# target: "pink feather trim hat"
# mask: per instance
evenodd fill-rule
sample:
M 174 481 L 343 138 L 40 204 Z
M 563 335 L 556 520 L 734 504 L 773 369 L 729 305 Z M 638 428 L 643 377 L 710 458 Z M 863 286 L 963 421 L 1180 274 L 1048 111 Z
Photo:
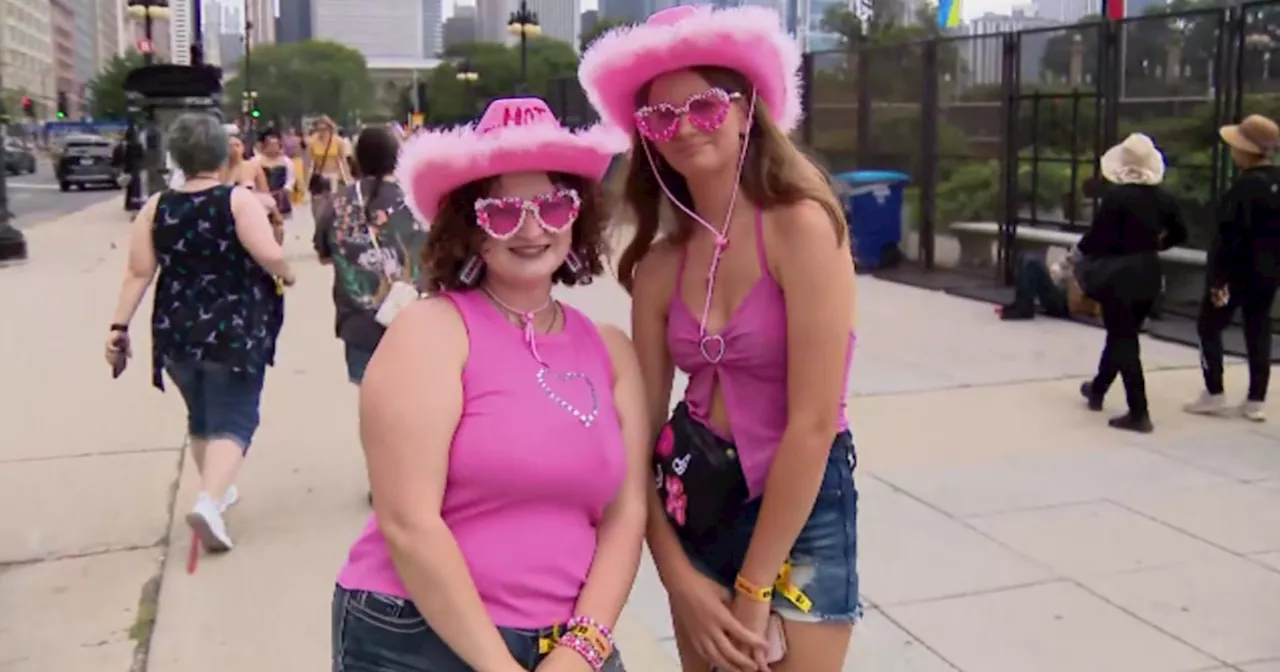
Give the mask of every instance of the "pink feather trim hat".
M 406 203 L 419 220 L 429 224 L 450 192 L 471 182 L 508 173 L 529 172 L 551 172 L 577 175 L 596 181 L 601 180 L 614 157 L 630 148 L 630 138 L 621 131 L 600 124 L 577 132 L 563 127 L 544 100 L 534 97 L 496 99 L 490 103 L 479 122 L 446 130 L 433 131 L 405 138 L 399 157 L 395 175 L 406 193 Z
M 618 27 L 598 38 L 583 55 L 579 69 L 579 79 L 589 100 L 605 122 L 630 132 L 634 130 L 635 97 L 644 85 L 664 73 L 700 66 L 718 66 L 739 72 L 751 82 L 773 120 L 786 132 L 794 131 L 802 116 L 800 71 L 802 56 L 799 46 L 783 29 L 780 16 L 772 9 L 752 5 L 719 9 L 702 5 L 681 5 L 654 13 L 642 25 Z

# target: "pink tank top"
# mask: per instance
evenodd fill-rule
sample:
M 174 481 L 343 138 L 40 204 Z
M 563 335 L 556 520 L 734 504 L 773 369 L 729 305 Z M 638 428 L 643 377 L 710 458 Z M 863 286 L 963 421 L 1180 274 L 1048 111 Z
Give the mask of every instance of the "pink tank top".
M 537 350 L 550 369 L 539 379 L 539 366 L 519 329 L 478 290 L 445 294 L 461 315 L 469 335 L 469 356 L 462 375 L 464 408 L 450 448 L 449 467 L 441 514 L 457 541 L 485 607 L 496 626 L 518 628 L 543 628 L 570 618 L 590 568 L 597 546 L 597 526 L 604 510 L 619 491 L 625 470 L 625 450 L 613 402 L 611 360 L 595 325 L 577 311 L 564 305 L 564 327 L 559 333 L 537 336 Z M 375 517 L 371 516 L 339 575 L 338 583 L 348 590 L 366 590 L 411 599 L 395 570 Z M 572 413 L 576 411 L 595 417 L 587 424 Z
M 757 210 L 755 222 L 758 259 L 762 275 L 719 333 L 724 343 L 723 355 L 717 363 L 710 362 L 700 348 L 699 317 L 686 305 L 679 288 L 687 257 L 687 247 L 682 250 L 677 271 L 677 286 L 669 313 L 667 332 L 668 347 L 676 366 L 689 375 L 685 398 L 691 417 L 705 424 L 709 416 L 717 377 L 732 431 L 731 440 L 736 444 L 751 498 L 759 497 L 788 419 L 787 396 L 787 335 L 784 294 L 769 272 L 764 242 L 762 212 Z M 845 385 L 846 389 L 856 336 L 850 332 L 845 359 Z M 846 401 L 842 394 L 840 401 L 840 430 L 847 430 Z

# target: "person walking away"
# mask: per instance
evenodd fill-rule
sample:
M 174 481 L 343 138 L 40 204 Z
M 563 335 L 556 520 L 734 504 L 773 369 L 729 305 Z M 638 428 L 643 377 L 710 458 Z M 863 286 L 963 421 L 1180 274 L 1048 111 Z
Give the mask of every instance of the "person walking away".
M 1202 302 L 1198 324 L 1205 389 L 1198 399 L 1184 407 L 1190 413 L 1220 415 L 1232 410 L 1225 401 L 1223 375 L 1223 332 L 1239 309 L 1242 313 L 1250 380 L 1247 397 L 1238 410 L 1245 417 L 1258 423 L 1265 420 L 1265 404 L 1271 365 L 1271 311 L 1280 281 L 1280 169 L 1271 163 L 1271 155 L 1280 145 L 1280 129 L 1274 121 L 1261 115 L 1250 115 L 1239 124 L 1222 127 L 1220 134 L 1240 172 L 1235 182 L 1222 198 L 1217 215 L 1217 233 L 1209 255 L 1207 292 Z
M 352 181 L 348 172 L 347 154 L 345 141 L 337 135 L 336 125 L 327 117 L 320 117 L 314 124 L 314 133 L 307 143 L 308 162 L 306 180 L 308 191 L 311 196 L 311 208 L 314 219 L 318 221 L 323 210 L 329 206 L 333 193 L 340 187 Z
M 282 218 L 287 219 L 293 210 L 290 195 L 294 187 L 296 175 L 293 170 L 293 162 L 283 151 L 281 136 L 273 129 L 266 129 L 260 138 L 261 152 L 257 161 L 264 175 L 267 188 Z
M 684 5 L 657 12 L 643 24 L 609 32 L 593 43 L 581 60 L 578 79 L 603 120 L 634 133 L 624 195 L 636 218 L 635 236 L 621 258 L 617 275 L 633 296 L 632 331 L 647 387 L 651 428 L 658 432 L 649 510 L 649 546 L 669 597 L 679 654 L 685 670 L 772 670 L 776 672 L 835 672 L 843 668 L 854 624 L 861 617 L 857 568 L 855 451 L 845 411 L 848 376 L 854 345 L 855 276 L 844 214 L 825 174 L 787 138 L 802 116 L 797 70 L 803 54 L 774 11 L 757 5 L 721 9 Z M 683 402 L 668 415 L 675 366 L 690 375 Z M 664 201 L 675 213 L 672 232 L 655 242 Z
M 265 211 L 250 191 L 223 183 L 222 174 L 230 143 L 218 119 L 208 114 L 183 114 L 168 129 L 169 150 L 186 177 L 183 187 L 152 196 L 132 224 L 126 273 L 107 338 L 105 353 L 108 363 L 120 371 L 130 355 L 129 325 L 152 279 L 156 280 L 151 322 L 153 386 L 164 391 L 163 370 L 180 390 L 187 409 L 189 443 L 200 478 L 200 492 L 186 520 L 207 551 L 228 551 L 234 546 L 222 513 L 238 499 L 235 480 L 259 423 L 259 406 L 267 367 L 273 364 L 277 337 L 283 320 L 283 301 L 277 282 L 290 287 L 295 277 L 272 233 Z
M 1163 157 L 1148 136 L 1136 132 L 1106 152 L 1100 160 L 1100 174 L 1114 185 L 1103 193 L 1090 228 L 1077 245 L 1084 258 L 1077 265 L 1077 276 L 1086 295 L 1100 303 L 1106 339 L 1095 377 L 1080 386 L 1091 410 L 1101 410 L 1106 393 L 1118 374 L 1123 380 L 1129 412 L 1108 421 L 1112 428 L 1147 433 L 1153 430 L 1140 354 L 1139 333 L 1163 287 L 1163 275 L 1158 252 L 1180 244 L 1188 237 L 1181 210 L 1174 197 L 1160 187 L 1165 169 Z
M 332 604 L 332 669 L 401 672 L 482 670 L 488 672 L 623 671 L 611 632 L 634 581 L 642 549 L 650 435 L 640 372 L 634 350 L 621 329 L 597 324 L 551 295 L 554 284 L 581 285 L 604 272 L 607 217 L 599 183 L 612 153 L 627 142 L 624 134 L 597 127 L 577 133 L 563 128 L 541 98 L 515 98 L 492 101 L 478 125 L 421 135 L 406 143 L 396 173 L 410 209 L 431 226 L 422 259 L 434 296 L 405 306 L 383 336 L 360 386 L 360 427 L 376 509 L 339 574 Z

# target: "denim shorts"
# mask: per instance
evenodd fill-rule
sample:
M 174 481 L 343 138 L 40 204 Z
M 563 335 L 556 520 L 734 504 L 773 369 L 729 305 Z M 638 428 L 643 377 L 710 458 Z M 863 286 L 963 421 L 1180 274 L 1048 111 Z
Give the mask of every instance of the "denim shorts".
M 862 612 L 859 596 L 859 581 L 856 567 L 858 494 L 854 482 L 853 473 L 856 466 L 856 455 L 850 432 L 845 431 L 836 436 L 830 451 L 821 486 L 812 511 L 791 549 L 791 582 L 811 600 L 810 609 L 803 611 L 775 590 L 772 607 L 783 619 L 802 622 L 832 622 L 853 623 L 861 618 Z M 761 498 L 749 503 L 733 525 L 711 539 L 697 542 L 682 538 L 682 544 L 692 564 L 698 569 L 731 590 L 742 567 L 759 514 Z
M 344 347 L 348 377 L 350 382 L 357 385 L 361 383 L 373 353 L 372 351 L 363 349 L 348 343 Z
M 243 452 L 247 452 L 260 421 L 259 408 L 265 372 L 236 372 L 226 365 L 214 362 L 188 360 L 166 362 L 165 369 L 181 393 L 188 409 L 188 433 L 191 438 L 200 440 L 229 439 L 236 441 Z
M 348 590 L 337 585 L 332 604 L 332 672 L 468 672 L 472 670 L 428 625 L 413 603 L 405 599 L 368 591 Z M 546 655 L 539 652 L 539 641 L 544 638 L 555 638 L 558 628 L 549 627 L 541 630 L 497 629 L 516 662 L 526 670 L 533 671 Z M 602 668 L 602 672 L 626 672 L 619 653 L 615 650 Z

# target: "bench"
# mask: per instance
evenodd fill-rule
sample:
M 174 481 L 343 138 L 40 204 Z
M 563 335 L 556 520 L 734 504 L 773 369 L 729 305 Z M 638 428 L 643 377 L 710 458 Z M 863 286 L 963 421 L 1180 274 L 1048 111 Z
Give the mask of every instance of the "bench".
M 1207 264 L 1207 252 L 1179 246 L 1160 253 L 1165 273 L 1165 301 L 1199 303 L 1204 291 L 1204 270 Z M 991 268 L 995 262 L 995 243 L 1000 233 L 1000 226 L 994 222 L 957 222 L 948 227 L 960 245 L 960 265 L 971 268 Z M 1023 225 L 1016 228 L 1015 243 L 1018 252 L 1046 255 L 1050 248 L 1069 249 L 1078 243 L 1083 234 L 1065 231 L 1036 228 Z

